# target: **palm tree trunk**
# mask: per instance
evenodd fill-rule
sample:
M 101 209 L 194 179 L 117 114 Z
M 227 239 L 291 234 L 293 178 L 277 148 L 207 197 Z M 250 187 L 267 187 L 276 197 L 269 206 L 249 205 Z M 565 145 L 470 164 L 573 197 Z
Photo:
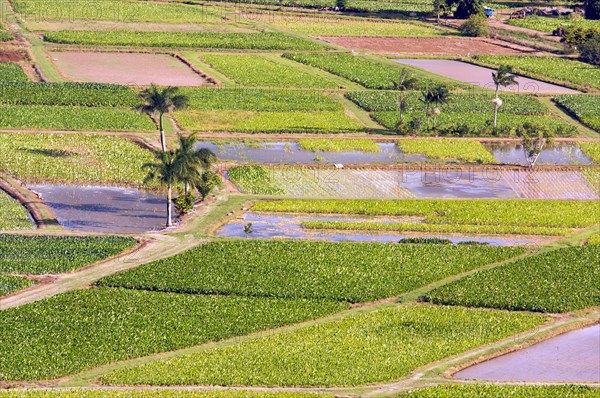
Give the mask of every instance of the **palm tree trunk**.
M 160 136 L 162 151 L 165 152 L 166 152 L 165 132 L 164 133 L 163 122 L 163 115 L 161 112 L 159 119 Z
M 168 186 L 167 201 L 168 199 L 167 208 L 167 227 L 171 227 L 173 225 L 172 222 L 172 187 L 170 183 Z
M 495 129 L 497 126 L 497 118 L 498 110 L 498 106 L 494 106 L 494 121 L 493 125 Z
M 184 194 L 187 196 L 188 195 L 190 190 L 190 186 L 189 181 L 185 181 L 184 186 Z

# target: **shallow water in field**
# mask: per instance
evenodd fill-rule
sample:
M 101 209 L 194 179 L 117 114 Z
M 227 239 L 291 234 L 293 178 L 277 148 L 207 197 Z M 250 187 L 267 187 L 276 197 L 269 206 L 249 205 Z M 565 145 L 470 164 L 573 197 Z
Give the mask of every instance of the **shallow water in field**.
M 45 202 L 55 213 L 61 225 L 68 229 L 93 232 L 136 233 L 163 229 L 166 221 L 166 197 L 129 188 L 98 186 L 81 186 L 44 184 L 42 185 L 28 185 L 33 191 L 41 193 Z
M 496 70 L 459 61 L 435 59 L 397 59 L 396 62 L 421 68 L 433 73 L 445 76 L 463 82 L 491 89 L 495 87 L 492 78 L 492 73 Z M 521 76 L 517 76 L 516 80 L 518 84 L 508 87 L 504 91 L 519 93 L 571 93 L 575 94 L 580 92 L 565 87 Z
M 209 142 L 200 142 L 197 148 L 206 148 L 211 150 L 222 160 L 236 161 L 242 163 L 262 163 L 295 164 L 335 163 L 348 164 L 377 163 L 421 162 L 427 161 L 427 157 L 420 155 L 406 155 L 399 151 L 395 143 L 376 143 L 382 150 L 378 153 L 372 153 L 355 151 L 337 152 L 314 152 L 300 149 L 298 142 L 259 142 L 251 144 L 240 142 L 233 142 L 219 145 Z
M 468 368 L 455 374 L 456 378 L 498 381 L 515 381 L 568 382 L 578 383 L 587 382 L 600 382 L 600 325 L 570 332 L 521 350 L 501 356 Z
M 560 143 L 544 148 L 536 164 L 567 165 L 589 165 L 594 162 L 582 152 L 578 145 L 564 143 Z M 491 152 L 499 163 L 527 165 L 527 162 L 523 148 L 520 144 L 508 143 L 483 143 L 487 150 Z
M 404 237 L 414 237 L 416 234 L 398 233 L 364 233 L 348 231 L 344 232 L 304 229 L 300 224 L 305 221 L 373 221 L 389 223 L 395 222 L 390 220 L 384 221 L 378 218 L 351 217 L 341 216 L 316 216 L 281 214 L 271 214 L 248 212 L 242 216 L 231 221 L 222 226 L 217 232 L 217 236 L 238 237 L 246 237 L 242 227 L 251 222 L 253 231 L 247 238 L 260 239 L 277 238 L 321 240 L 338 242 L 343 241 L 378 242 L 397 242 Z M 420 234 L 418 236 L 448 239 L 455 243 L 466 241 L 486 242 L 491 245 L 502 246 L 532 244 L 533 240 L 524 238 L 519 239 L 500 237 L 466 236 L 450 236 L 431 234 Z

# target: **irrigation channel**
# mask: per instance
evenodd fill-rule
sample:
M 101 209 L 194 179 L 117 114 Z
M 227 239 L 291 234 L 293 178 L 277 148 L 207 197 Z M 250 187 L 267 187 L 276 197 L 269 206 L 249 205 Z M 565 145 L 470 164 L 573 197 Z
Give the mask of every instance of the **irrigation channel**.
M 433 73 L 445 76 L 460 81 L 482 87 L 489 88 L 495 88 L 492 78 L 492 73 L 496 70 L 459 61 L 434 59 L 397 59 L 396 62 L 421 68 Z M 508 87 L 508 91 L 516 93 L 527 93 L 531 94 L 540 93 L 562 93 L 575 94 L 580 92 L 565 87 L 521 76 L 516 79 L 518 84 Z
M 250 211 L 237 218 L 230 221 L 222 226 L 217 232 L 217 236 L 236 237 L 245 237 L 244 226 L 251 222 L 253 231 L 247 238 L 261 239 L 274 238 L 304 239 L 332 241 L 391 242 L 397 242 L 403 238 L 416 236 L 413 234 L 389 233 L 366 233 L 330 231 L 315 231 L 303 228 L 302 223 L 306 221 L 348 221 L 353 222 L 374 221 L 374 218 L 367 218 L 336 216 L 313 216 L 255 213 Z M 448 239 L 454 243 L 469 241 L 483 242 L 492 245 L 503 246 L 518 245 L 539 244 L 544 238 L 531 239 L 526 237 L 520 238 L 509 237 L 473 236 L 440 235 L 436 233 L 418 235 L 424 237 Z M 388 220 L 381 220 L 382 223 L 393 223 L 398 221 Z
M 600 324 L 587 328 L 570 332 L 542 342 L 527 348 L 504 355 L 465 369 L 455 374 L 456 378 L 495 381 L 549 382 L 558 383 L 600 383 Z
M 129 188 L 97 186 L 54 185 L 50 184 L 36 185 L 28 185 L 32 190 L 41 194 L 46 204 L 54 211 L 60 224 L 67 229 L 89 232 L 136 233 L 160 230 L 164 227 L 166 218 L 166 197 Z
M 355 151 L 337 152 L 314 152 L 301 149 L 297 142 L 234 142 L 218 144 L 208 141 L 204 141 L 198 144 L 198 148 L 205 148 L 214 152 L 221 160 L 245 163 L 276 164 L 310 164 L 329 163 L 352 164 L 388 164 L 422 162 L 429 162 L 434 160 L 423 155 L 415 154 L 404 154 L 395 143 L 385 142 L 376 143 L 381 148 L 381 152 L 373 153 Z M 551 165 L 588 165 L 594 163 L 591 159 L 583 154 L 579 146 L 569 143 L 558 143 L 543 149 L 537 163 Z M 484 143 L 484 147 L 502 164 L 526 165 L 527 161 L 522 146 L 514 143 Z

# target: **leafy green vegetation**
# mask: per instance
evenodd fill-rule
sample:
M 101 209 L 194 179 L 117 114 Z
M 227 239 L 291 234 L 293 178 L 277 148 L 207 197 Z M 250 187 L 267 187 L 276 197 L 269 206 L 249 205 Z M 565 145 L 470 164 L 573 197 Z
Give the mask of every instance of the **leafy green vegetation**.
M 224 33 L 202 32 L 162 32 L 128 31 L 118 30 L 104 31 L 63 30 L 54 32 L 46 32 L 45 37 L 46 41 L 54 43 L 91 45 L 106 46 L 127 46 L 206 49 L 213 48 L 232 49 L 281 50 L 321 50 L 325 48 L 325 44 L 321 44 L 317 42 L 276 32 L 250 33 Z
M 284 59 L 277 55 L 267 54 L 213 54 L 207 53 L 202 55 L 202 60 L 237 83 L 247 86 L 258 87 L 286 87 L 309 88 L 339 88 L 339 84 L 333 77 L 329 78 L 307 70 L 302 66 Z
M 174 116 L 181 127 L 189 131 L 220 131 L 281 133 L 342 133 L 363 132 L 367 129 L 354 119 L 342 112 L 262 112 L 240 111 L 213 111 L 205 112 L 189 110 L 175 112 Z
M 78 182 L 99 182 L 121 184 L 142 185 L 145 177 L 145 172 L 140 168 L 143 164 L 152 162 L 154 158 L 151 152 L 123 138 L 103 135 L 47 134 L 0 134 L 0 170 L 6 170 L 20 178 L 27 180 L 44 180 Z
M 29 217 L 28 211 L 17 201 L 12 198 L 0 188 L 0 230 L 14 230 L 32 228 L 33 225 Z
M 598 111 L 600 108 L 600 95 L 584 95 L 576 94 L 574 95 L 563 95 L 555 97 L 554 101 L 572 115 L 584 124 L 600 133 L 600 115 Z
M 118 390 L 103 390 L 99 389 L 83 390 L 80 389 L 70 390 L 61 389 L 60 391 L 42 390 L 24 390 L 12 391 L 8 390 L 0 391 L 0 398 L 331 398 L 333 395 L 309 393 L 253 391 L 235 390 L 171 390 L 159 389 L 129 390 L 120 391 Z
M 448 304 L 475 307 L 483 307 L 561 313 L 599 305 L 600 289 L 600 269 L 597 265 L 600 254 L 600 246 L 593 245 L 560 249 L 528 257 L 500 267 L 482 271 L 434 290 L 426 297 L 434 303 Z
M 579 144 L 581 149 L 585 155 L 592 159 L 595 163 L 600 164 L 600 142 L 580 142 Z
M 0 249 L 2 253 L 0 260 L 0 273 L 15 274 L 55 274 L 71 272 L 81 267 L 118 254 L 134 246 L 136 242 L 133 238 L 113 236 L 85 237 L 47 236 L 0 235 Z
M 482 225 L 446 224 L 420 223 L 408 222 L 404 223 L 398 222 L 388 222 L 384 223 L 380 222 L 352 221 L 306 221 L 301 224 L 303 228 L 314 229 L 339 230 L 345 230 L 391 232 L 423 232 L 446 233 L 483 234 L 515 234 L 536 235 L 563 236 L 573 232 L 573 230 L 564 228 L 554 228 L 522 226 Z
M 32 285 L 33 282 L 25 278 L 13 276 L 6 276 L 0 275 L 0 297 L 4 296 L 9 294 L 26 288 Z
M 431 25 L 412 21 L 403 21 L 399 22 L 395 21 L 376 19 L 354 18 L 337 18 L 321 16 L 317 17 L 311 16 L 306 17 L 295 15 L 270 14 L 268 17 L 268 24 L 311 35 L 326 36 L 355 36 L 359 33 L 364 36 L 388 36 L 411 37 L 433 37 L 441 35 L 441 30 L 434 29 Z
M 279 194 L 283 191 L 275 185 L 272 176 L 267 169 L 261 166 L 241 166 L 228 169 L 228 177 L 241 191 L 256 194 Z
M 104 383 L 144 385 L 193 385 L 197 384 L 230 386 L 235 385 L 258 386 L 352 386 L 396 380 L 422 365 L 487 344 L 540 325 L 547 319 L 543 315 L 425 305 L 397 305 L 376 311 L 348 316 L 341 319 L 262 337 L 169 360 L 152 362 L 135 368 L 118 370 L 103 377 Z
M 7 129 L 35 129 L 69 131 L 150 131 L 156 128 L 153 122 L 147 117 L 129 109 L 109 108 L 96 108 L 68 106 L 25 105 L 16 106 L 0 105 L 0 127 Z
M 12 63 L 0 63 L 0 82 L 4 83 L 5 82 L 27 82 L 28 79 L 23 70 L 18 64 Z
M 600 233 L 596 234 L 595 234 L 590 237 L 587 242 L 588 245 L 600 245 Z
M 20 82 L 18 83 L 0 83 L 0 104 L 9 105 L 42 105 L 65 106 L 102 107 L 115 107 L 132 108 L 140 103 L 136 93 L 128 87 L 116 85 L 89 83 L 44 83 Z
M 77 0 L 66 2 L 53 2 L 50 8 L 48 4 L 35 0 L 15 0 L 13 4 L 17 13 L 21 14 L 27 19 L 50 21 L 61 21 L 65 20 L 131 22 L 189 23 L 205 23 L 218 22 L 222 19 L 217 13 L 219 9 L 213 9 L 191 5 L 140 1 L 122 1 L 98 0 L 94 2 L 93 7 L 84 0 Z
M 390 89 L 394 87 L 394 82 L 399 82 L 401 66 L 395 67 L 350 54 L 283 54 L 284 57 L 292 60 L 318 68 L 342 77 L 368 88 L 375 89 Z M 427 80 L 419 79 L 421 84 L 427 85 Z
M 600 68 L 595 66 L 565 58 L 555 57 L 521 56 L 501 56 L 479 55 L 477 59 L 487 64 L 491 64 L 496 66 L 503 65 L 508 65 L 513 67 L 515 72 L 529 74 L 535 77 L 545 77 L 553 80 L 572 83 L 584 87 L 589 87 L 600 88 Z
M 404 396 L 407 398 L 503 398 L 507 397 L 516 398 L 592 398 L 598 396 L 598 390 L 592 387 L 569 385 L 539 386 L 511 385 L 499 385 L 480 384 L 476 385 L 445 385 L 414 390 Z
M 461 161 L 483 163 L 496 163 L 496 160 L 492 154 L 486 150 L 484 146 L 479 141 L 455 140 L 421 140 L 411 139 L 398 141 L 397 145 L 404 154 L 423 154 L 430 158 L 446 160 L 456 159 Z
M 236 295 L 289 298 L 311 298 L 355 302 L 368 302 L 398 295 L 443 278 L 513 257 L 524 252 L 523 248 L 495 247 L 438 247 L 434 245 L 409 246 L 369 243 L 339 243 L 248 240 L 207 244 L 172 258 L 163 260 L 120 274 L 105 278 L 98 283 L 103 286 L 108 286 L 171 292 Z
M 248 88 L 186 88 L 181 90 L 181 93 L 189 97 L 189 109 L 197 111 L 220 111 L 229 110 L 263 112 L 275 112 L 342 111 L 342 105 L 324 94 L 303 90 L 276 90 Z
M 300 149 L 310 151 L 316 152 L 320 151 L 325 152 L 339 152 L 354 151 L 376 153 L 381 152 L 381 148 L 375 141 L 368 139 L 302 139 L 298 141 L 299 143 Z
M 71 292 L 23 306 L 0 311 L 0 328 L 3 332 L 0 348 L 0 380 L 40 380 L 51 379 L 79 372 L 85 369 L 125 359 L 173 350 L 314 318 L 348 308 L 346 304 L 312 300 L 278 300 L 263 298 L 237 297 L 218 297 L 178 294 L 169 294 L 117 289 L 93 289 Z
M 581 28 L 591 28 L 598 27 L 598 21 L 588 20 L 582 18 L 577 20 L 566 17 L 548 17 L 532 15 L 521 19 L 511 19 L 507 22 L 511 25 L 522 27 L 547 33 L 551 33 L 556 29 L 561 26 L 564 28 L 570 27 Z
M 598 221 L 588 215 L 597 213 L 598 205 L 595 201 L 530 200 L 437 200 L 357 200 L 329 199 L 327 200 L 285 200 L 257 202 L 253 207 L 253 211 L 328 214 L 355 214 L 375 216 L 416 216 L 423 217 L 425 223 L 440 224 L 507 226 L 522 226 L 556 228 L 578 228 L 591 227 Z

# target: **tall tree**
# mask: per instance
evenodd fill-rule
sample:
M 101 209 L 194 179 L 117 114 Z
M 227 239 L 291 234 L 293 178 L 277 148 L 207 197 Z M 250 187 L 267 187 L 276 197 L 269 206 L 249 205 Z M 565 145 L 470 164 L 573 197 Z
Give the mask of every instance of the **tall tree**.
M 586 0 L 585 3 L 585 17 L 588 19 L 592 20 L 596 20 L 600 19 L 600 0 Z
M 430 126 L 429 120 L 431 114 L 430 109 L 432 105 L 435 101 L 435 92 L 433 88 L 429 87 L 421 91 L 421 96 L 418 101 L 422 102 L 425 106 L 425 114 L 427 122 L 427 127 L 429 130 Z
M 501 65 L 496 72 L 492 72 L 492 76 L 495 87 L 495 97 L 493 101 L 494 109 L 494 128 L 498 127 L 497 126 L 497 115 L 499 107 L 502 105 L 502 101 L 499 99 L 498 95 L 500 87 L 506 87 L 512 85 L 517 84 L 516 77 L 513 73 L 512 67 L 508 65 Z
M 405 68 L 402 68 L 399 75 L 398 80 L 393 82 L 393 86 L 394 90 L 398 91 L 399 95 L 397 103 L 399 110 L 399 114 L 400 118 L 399 125 L 402 125 L 403 121 L 403 114 L 406 109 L 408 104 L 407 97 L 405 91 L 415 88 L 418 82 L 412 73 Z
M 541 125 L 537 125 L 526 123 L 524 125 L 516 130 L 516 134 L 522 139 L 522 147 L 527 161 L 530 168 L 534 167 L 546 144 L 551 144 L 553 140 L 553 133 L 546 127 Z
M 168 227 L 172 226 L 172 200 L 173 186 L 177 181 L 177 177 L 175 168 L 176 156 L 174 152 L 160 152 L 156 154 L 156 162 L 144 164 L 141 168 L 148 173 L 143 183 L 148 183 L 153 181 L 157 182 L 162 186 L 167 186 L 167 221 L 166 226 Z
M 158 116 L 160 133 L 161 147 L 163 152 L 166 152 L 166 145 L 163 121 L 163 116 L 170 113 L 175 110 L 186 108 L 190 99 L 187 96 L 178 94 L 179 89 L 176 87 L 159 88 L 153 84 L 151 86 L 141 91 L 139 96 L 145 103 L 137 108 L 139 111 L 155 117 Z
M 175 168 L 176 177 L 179 181 L 184 183 L 184 193 L 187 197 L 190 191 L 190 188 L 200 182 L 202 173 L 209 168 L 216 159 L 216 155 L 211 151 L 205 148 L 197 150 L 196 148 L 198 143 L 197 135 L 195 133 L 187 136 L 179 135 L 178 142 L 178 147 L 176 151 Z
M 446 86 L 442 85 L 437 87 L 433 92 L 433 99 L 436 106 L 433 111 L 434 117 L 434 128 L 438 127 L 437 126 L 437 117 L 440 112 L 439 106 L 446 105 L 450 102 L 451 98 L 451 94 L 449 90 Z

